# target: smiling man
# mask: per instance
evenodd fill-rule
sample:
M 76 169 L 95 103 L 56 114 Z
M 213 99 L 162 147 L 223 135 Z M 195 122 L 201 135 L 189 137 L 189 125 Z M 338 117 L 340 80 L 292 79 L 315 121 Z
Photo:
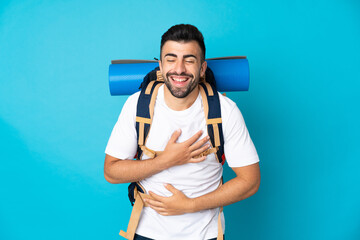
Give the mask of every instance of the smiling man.
M 194 240 L 222 239 L 225 227 L 224 218 L 221 207 L 240 201 L 253 195 L 258 189 L 260 182 L 259 159 L 241 114 L 235 103 L 226 97 L 219 94 L 225 157 L 228 164 L 235 173 L 236 177 L 221 185 L 222 173 L 222 166 L 209 140 L 206 118 L 204 112 L 203 94 L 201 94 L 199 82 L 205 77 L 207 66 L 205 59 L 205 48 L 203 36 L 195 26 L 180 24 L 172 27 L 162 36 L 160 49 L 161 57 L 159 63 L 161 75 L 165 84 L 159 87 L 155 100 L 152 123 L 146 141 L 145 147 L 153 152 L 162 153 L 149 156 L 142 153 L 139 160 L 133 160 L 138 150 L 138 134 L 136 130 L 137 108 L 140 92 L 136 93 L 129 97 L 124 106 L 110 137 L 106 150 L 104 172 L 106 180 L 112 183 L 122 183 L 139 182 L 145 190 L 149 197 L 144 198 L 145 206 L 141 213 L 139 222 L 134 239 L 181 240 L 189 239 Z
M 183 98 L 187 97 L 191 92 L 195 97 L 198 91 L 194 91 L 200 79 L 200 75 L 204 75 L 206 68 L 206 61 L 204 61 L 201 51 L 198 45 L 195 41 L 186 43 L 182 42 L 178 42 L 169 40 L 163 44 L 162 49 L 162 53 L 165 53 L 164 56 L 160 55 L 162 60 L 159 65 L 161 71 L 165 77 L 165 83 L 167 88 L 170 92 L 175 98 Z

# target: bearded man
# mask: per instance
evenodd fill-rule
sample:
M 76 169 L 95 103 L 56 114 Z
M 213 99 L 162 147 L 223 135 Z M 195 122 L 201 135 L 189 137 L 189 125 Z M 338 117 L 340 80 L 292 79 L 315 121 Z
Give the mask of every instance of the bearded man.
M 221 164 L 215 154 L 200 155 L 213 147 L 209 142 L 203 103 L 199 88 L 200 79 L 204 77 L 207 67 L 205 59 L 205 47 L 203 35 L 195 26 L 180 24 L 172 27 L 164 33 L 161 40 L 159 68 L 165 84 L 159 88 L 156 98 L 151 128 L 146 141 L 146 147 L 155 151 L 162 151 L 159 155 L 152 157 L 143 154 L 139 160 L 133 160 L 138 148 L 138 141 L 136 127 L 136 112 L 140 92 L 135 93 L 128 98 L 115 125 L 105 151 L 106 155 L 104 169 L 104 174 L 107 181 L 111 183 L 122 183 L 139 182 L 143 187 L 150 197 L 144 200 L 147 204 L 142 211 L 134 239 L 180 240 L 205 240 L 218 238 L 218 233 L 223 234 L 225 228 L 224 217 L 221 208 L 249 197 L 259 189 L 260 180 L 259 159 L 255 148 L 251 139 L 240 111 L 234 102 L 223 95 L 219 94 L 225 155 L 227 163 L 235 173 L 236 177 L 221 185 L 223 169 Z

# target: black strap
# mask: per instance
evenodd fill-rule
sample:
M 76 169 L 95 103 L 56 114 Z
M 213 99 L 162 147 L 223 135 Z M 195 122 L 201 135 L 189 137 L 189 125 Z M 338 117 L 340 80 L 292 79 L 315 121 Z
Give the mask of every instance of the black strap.
M 210 84 L 213 93 L 212 97 L 209 93 L 207 87 L 204 83 L 199 83 L 204 89 L 207 97 L 208 107 L 209 110 L 208 113 L 207 119 L 212 119 L 221 118 L 221 109 L 219 95 L 216 89 L 213 85 Z M 218 146 L 218 150 L 216 153 L 218 159 L 220 163 L 224 164 L 225 160 L 224 149 L 224 140 L 223 136 L 222 123 L 218 123 L 220 146 Z M 211 124 L 207 124 L 208 135 L 209 135 L 212 146 L 215 146 L 215 139 L 213 125 Z

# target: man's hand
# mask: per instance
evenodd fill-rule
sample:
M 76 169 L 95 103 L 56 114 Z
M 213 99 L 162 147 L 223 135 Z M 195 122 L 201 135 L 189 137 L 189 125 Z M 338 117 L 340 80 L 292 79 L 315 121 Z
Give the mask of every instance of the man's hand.
M 174 132 L 167 144 L 167 145 L 163 153 L 154 158 L 140 161 L 136 161 L 128 159 L 120 159 L 107 155 L 105 156 L 104 173 L 106 180 L 112 183 L 136 182 L 149 177 L 171 167 L 188 163 L 197 163 L 205 160 L 207 156 L 200 157 L 196 157 L 210 147 L 208 142 L 209 138 L 208 136 L 198 141 L 202 134 L 201 130 L 184 142 L 180 143 L 175 143 L 181 134 L 181 130 L 179 130 Z
M 149 191 L 150 196 L 154 199 L 145 199 L 145 202 L 158 213 L 162 215 L 180 215 L 186 213 L 190 213 L 229 205 L 235 203 L 251 196 L 258 190 L 260 183 L 260 175 L 259 164 L 257 163 L 248 166 L 232 168 L 237 176 L 222 185 L 214 191 L 195 198 L 188 198 L 179 190 L 168 184 L 164 186 L 174 195 L 167 197 L 162 197 Z
M 159 157 L 161 161 L 165 164 L 165 169 L 169 168 L 173 166 L 182 165 L 188 163 L 197 163 L 205 160 L 206 156 L 195 158 L 200 154 L 206 150 L 211 146 L 208 142 L 210 136 L 207 136 L 202 139 L 197 141 L 202 135 L 202 131 L 200 131 L 184 142 L 180 143 L 176 142 L 181 134 L 181 129 L 175 131 L 168 142 L 163 153 Z
M 170 184 L 165 184 L 165 188 L 170 191 L 173 195 L 169 197 L 166 197 L 160 196 L 150 191 L 149 194 L 153 199 L 145 199 L 145 202 L 153 209 L 161 215 L 167 216 L 174 215 L 183 215 L 181 214 L 192 212 L 193 206 L 193 199 L 189 198 L 179 190 L 174 187 Z

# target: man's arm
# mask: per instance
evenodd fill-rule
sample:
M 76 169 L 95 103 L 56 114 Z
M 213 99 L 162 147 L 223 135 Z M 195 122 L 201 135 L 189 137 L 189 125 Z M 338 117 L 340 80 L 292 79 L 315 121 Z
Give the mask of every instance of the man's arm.
M 259 164 L 257 163 L 243 167 L 232 168 L 237 176 L 224 184 L 214 191 L 212 192 L 196 198 L 188 198 L 180 191 L 169 184 L 165 185 L 165 187 L 174 194 L 169 197 L 163 197 L 150 192 L 153 199 L 145 199 L 149 206 L 162 215 L 178 215 L 186 213 L 197 212 L 202 210 L 215 208 L 229 205 L 249 197 L 256 193 L 260 184 L 260 173 Z
M 186 141 L 181 143 L 176 142 L 181 134 L 181 130 L 177 130 L 173 134 L 167 144 L 163 153 L 162 154 L 151 159 L 138 161 L 132 160 L 124 160 L 113 157 L 106 154 L 104 166 L 104 175 L 106 180 L 111 183 L 125 183 L 139 181 L 171 167 L 188 163 L 197 163 L 205 160 L 206 156 L 196 158 L 201 153 L 208 149 L 210 145 L 206 143 L 210 140 L 208 136 L 198 141 L 202 134 L 202 130 L 198 132 Z

